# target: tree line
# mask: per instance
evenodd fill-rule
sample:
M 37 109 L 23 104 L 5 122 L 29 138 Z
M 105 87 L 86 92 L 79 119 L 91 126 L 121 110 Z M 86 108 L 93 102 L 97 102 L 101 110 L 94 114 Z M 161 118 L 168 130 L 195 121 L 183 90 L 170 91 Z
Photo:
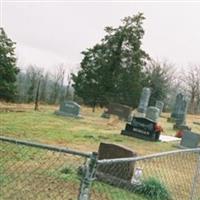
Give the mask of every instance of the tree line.
M 96 106 L 105 106 L 111 102 L 124 104 L 136 108 L 138 104 L 141 92 L 143 87 L 150 87 L 152 92 L 150 101 L 150 105 L 155 105 L 156 100 L 164 101 L 166 105 L 170 108 L 175 99 L 176 93 L 182 92 L 190 99 L 189 108 L 190 112 L 195 113 L 200 112 L 200 65 L 193 66 L 187 71 L 178 71 L 173 64 L 167 61 L 159 61 L 155 60 L 146 52 L 142 49 L 142 40 L 145 32 L 143 28 L 143 21 L 146 19 L 142 13 L 137 13 L 139 14 L 123 18 L 121 26 L 113 27 L 109 26 L 105 28 L 105 35 L 100 42 L 82 52 L 83 58 L 80 64 L 80 69 L 78 73 L 73 73 L 69 75 L 63 65 L 58 66 L 53 74 L 46 72 L 35 66 L 28 66 L 25 71 L 19 71 L 16 65 L 15 48 L 15 44 L 6 34 L 2 27 L 0 30 L 0 99 L 28 103 L 32 102 L 36 99 L 45 103 L 54 104 L 66 99 L 72 99 L 73 93 L 75 98 L 87 105 L 92 106 L 94 111 Z
M 29 103 L 34 102 L 37 96 L 39 101 L 44 103 L 51 104 L 57 104 L 61 102 L 62 100 L 67 99 L 72 99 L 73 92 L 71 86 L 71 80 L 68 74 L 68 76 L 67 77 L 66 67 L 62 64 L 61 64 L 56 67 L 55 68 L 54 73 L 46 72 L 42 69 L 36 66 L 31 65 L 27 67 L 25 71 L 21 72 L 17 75 L 16 86 L 17 93 L 14 100 L 20 103 Z

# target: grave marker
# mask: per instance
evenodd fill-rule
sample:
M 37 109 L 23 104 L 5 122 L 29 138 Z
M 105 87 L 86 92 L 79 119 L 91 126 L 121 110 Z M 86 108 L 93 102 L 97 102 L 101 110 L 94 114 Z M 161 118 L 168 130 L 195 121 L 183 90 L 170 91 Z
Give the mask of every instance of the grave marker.
M 186 130 L 183 131 L 183 136 L 180 143 L 181 146 L 187 148 L 197 148 L 200 142 L 200 134 L 199 134 Z
M 128 120 L 130 115 L 131 115 L 132 109 L 131 107 L 124 105 L 116 103 L 110 103 L 107 109 L 107 111 L 105 111 L 102 115 L 102 117 L 107 118 L 109 118 L 111 114 L 112 115 L 116 115 L 121 119 L 123 119 L 127 121 Z
M 159 118 L 160 109 L 156 107 L 151 106 L 147 108 L 146 117 L 148 119 L 149 119 L 154 122 L 157 122 Z
M 120 179 L 126 180 L 127 181 L 131 181 L 134 171 L 134 167 L 135 163 L 133 162 L 127 162 L 123 163 L 115 163 L 104 165 L 100 165 L 97 169 L 97 175 L 98 173 L 101 179 L 106 179 L 106 177 L 110 177 L 109 178 L 113 177 L 113 180 Z M 106 143 L 100 143 L 99 149 L 98 152 L 98 158 L 99 160 L 106 159 L 120 158 L 135 157 L 137 156 L 137 154 L 131 150 L 123 146 L 118 145 L 114 144 Z
M 157 107 L 160 111 L 159 110 L 159 114 L 160 116 L 162 112 L 164 107 L 164 103 L 161 101 L 156 101 L 156 103 L 155 107 Z
M 186 123 L 187 107 L 187 102 L 183 94 L 179 93 L 176 97 L 176 101 L 172 112 L 171 114 L 171 118 L 174 119 L 175 122 L 174 129 L 182 129 L 180 130 L 188 129 L 188 130 L 191 128 L 187 127 Z
M 151 93 L 151 92 L 150 88 L 144 87 L 142 91 L 139 103 L 139 105 L 137 109 L 138 112 L 141 113 L 146 113 L 146 112 L 148 105 Z
M 79 106 L 76 102 L 72 101 L 63 101 L 60 105 L 59 111 L 54 112 L 59 115 L 74 117 L 80 117 L 80 104 Z

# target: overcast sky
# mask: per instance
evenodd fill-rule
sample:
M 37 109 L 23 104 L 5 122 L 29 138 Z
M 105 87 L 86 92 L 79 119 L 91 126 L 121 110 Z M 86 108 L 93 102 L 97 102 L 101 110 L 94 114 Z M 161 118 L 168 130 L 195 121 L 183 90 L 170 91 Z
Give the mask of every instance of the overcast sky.
M 116 26 L 120 25 L 120 20 L 126 16 L 133 15 L 139 12 L 143 12 L 146 19 L 144 23 L 145 35 L 143 41 L 143 49 L 155 59 L 167 59 L 178 67 L 187 66 L 189 63 L 200 64 L 200 2 L 185 2 L 163 2 L 127 2 L 87 2 L 47 1 L 34 2 L 28 1 L 15 1 L 3 0 L 1 4 L 1 23 L 9 37 L 17 43 L 17 49 L 18 63 L 22 66 L 26 65 L 30 63 L 38 65 L 42 67 L 51 68 L 57 63 L 63 62 L 73 66 L 81 61 L 82 56 L 80 52 L 93 45 L 99 42 L 104 35 L 104 27 L 109 25 Z

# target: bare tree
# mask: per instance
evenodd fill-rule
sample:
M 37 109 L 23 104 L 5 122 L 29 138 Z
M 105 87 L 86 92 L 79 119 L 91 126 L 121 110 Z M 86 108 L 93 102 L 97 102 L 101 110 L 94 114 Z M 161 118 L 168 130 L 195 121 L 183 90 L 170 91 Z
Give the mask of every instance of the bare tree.
M 56 71 L 54 75 L 52 76 L 53 78 L 52 90 L 50 100 L 51 103 L 54 104 L 58 102 L 62 95 L 61 92 L 62 92 L 61 89 L 63 88 L 65 75 L 66 71 L 64 66 L 65 65 L 61 64 L 56 68 Z
M 46 73 L 42 79 L 41 78 L 41 83 L 40 96 L 40 100 L 43 102 L 47 102 L 48 100 L 48 88 L 50 80 L 49 77 L 50 76 L 49 72 L 46 72 Z
M 26 79 L 27 79 L 26 81 L 28 86 L 27 91 L 27 97 L 28 95 L 27 100 L 29 102 L 33 102 L 35 98 L 35 94 L 37 89 L 38 82 L 43 72 L 44 71 L 36 66 L 31 65 L 27 68 L 26 73 Z
M 189 111 L 194 114 L 199 112 L 200 102 L 200 65 L 193 65 L 195 66 L 191 66 L 188 70 L 183 72 L 182 79 L 182 83 L 190 99 L 189 106 Z
M 71 78 L 72 71 L 70 71 L 67 77 L 67 81 L 66 92 L 65 99 L 72 100 L 73 98 L 72 85 L 71 87 L 72 81 L 72 76 Z
M 37 87 L 36 92 L 35 101 L 35 105 L 34 110 L 37 111 L 39 110 L 39 99 L 40 87 L 41 79 L 43 78 L 42 74 L 39 78 Z

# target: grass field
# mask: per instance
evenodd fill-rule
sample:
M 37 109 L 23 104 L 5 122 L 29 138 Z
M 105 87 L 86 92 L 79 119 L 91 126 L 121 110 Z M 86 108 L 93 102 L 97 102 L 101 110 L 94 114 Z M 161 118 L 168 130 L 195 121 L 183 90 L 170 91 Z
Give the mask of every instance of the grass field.
M 54 144 L 62 146 L 65 146 L 85 151 L 97 151 L 100 142 L 102 141 L 115 143 L 124 145 L 136 151 L 142 155 L 174 149 L 172 143 L 149 142 L 130 137 L 122 136 L 120 134 L 121 130 L 125 128 L 125 122 L 120 121 L 114 117 L 108 120 L 100 117 L 103 110 L 98 108 L 94 114 L 91 109 L 86 107 L 82 107 L 81 112 L 83 119 L 77 119 L 55 115 L 53 112 L 59 108 L 55 106 L 48 106 L 40 105 L 40 112 L 33 111 L 33 105 L 13 104 L 5 104 L 1 103 L 0 106 L 0 127 L 0 133 L 7 136 L 43 142 L 43 143 Z M 164 134 L 169 135 L 175 135 L 176 132 L 172 129 L 173 124 L 166 121 L 169 114 L 163 114 L 160 119 L 160 123 L 164 129 Z M 200 121 L 200 116 L 188 116 L 188 125 L 191 126 L 194 131 L 200 132 L 200 126 L 192 124 L 193 121 Z
M 66 147 L 88 152 L 94 151 L 98 151 L 99 142 L 110 142 L 126 146 L 137 152 L 139 156 L 154 153 L 167 151 L 175 149 L 174 145 L 178 142 L 163 143 L 159 142 L 150 142 L 130 137 L 120 135 L 121 130 L 125 127 L 125 122 L 121 121 L 114 117 L 108 120 L 100 117 L 104 109 L 98 108 L 94 114 L 90 108 L 84 107 L 81 108 L 81 114 L 84 118 L 78 119 L 54 115 L 54 111 L 59 108 L 55 106 L 40 105 L 40 112 L 33 111 L 33 105 L 25 104 L 14 104 L 0 103 L 0 135 L 12 137 L 20 139 L 34 141 Z M 41 194 L 51 194 L 55 199 L 62 199 L 66 197 L 68 199 L 76 199 L 78 187 L 80 182 L 80 177 L 73 171 L 85 161 L 83 159 L 62 155 L 43 151 L 23 147 L 23 148 L 13 145 L 7 146 L 3 144 L 0 149 L 0 169 L 4 175 L 0 176 L 0 183 L 10 186 L 5 188 L 0 192 L 7 193 L 8 189 L 13 191 L 15 199 L 23 199 L 20 194 L 16 195 L 14 189 L 19 189 L 26 185 L 26 189 L 25 193 L 31 195 L 33 191 L 38 191 L 38 187 L 45 186 L 47 191 L 38 195 L 36 199 L 46 199 Z M 107 185 L 108 186 L 101 187 L 109 191 L 111 195 L 103 199 L 126 199 L 121 196 L 127 195 L 127 199 L 134 199 L 143 200 L 144 198 L 131 194 L 125 193 Z M 159 123 L 164 129 L 164 134 L 169 135 L 175 135 L 176 132 L 172 129 L 173 124 L 166 121 L 170 113 L 163 113 Z M 191 127 L 194 132 L 200 132 L 200 125 L 193 125 L 193 121 L 200 122 L 200 116 L 187 115 L 187 124 Z M 158 167 L 168 166 L 169 169 L 172 162 L 166 163 L 160 160 Z M 96 191 L 96 199 L 101 199 L 102 194 L 100 189 Z M 64 164 L 67 163 L 66 169 L 68 174 L 62 173 Z M 152 171 L 148 169 L 150 174 L 152 173 L 156 162 L 152 162 Z M 182 174 L 176 170 L 176 176 L 181 179 Z M 63 193 L 64 188 L 71 188 Z M 26 195 L 24 199 L 32 199 Z M 37 177 L 35 177 L 35 171 L 37 171 Z M 45 181 L 41 179 L 41 173 Z M 175 168 L 180 166 L 174 164 Z M 45 163 L 50 162 L 50 166 Z M 60 197 L 61 193 L 65 196 Z M 178 164 L 181 165 L 181 159 Z M 58 193 L 56 191 L 57 188 L 59 188 Z M 187 169 L 184 173 L 188 173 Z M 194 172 L 190 171 L 191 175 Z M 21 178 L 16 179 L 16 176 Z M 167 171 L 166 173 L 172 174 Z M 30 177 L 27 179 L 24 177 Z M 13 183 L 13 177 L 15 180 Z M 30 182 L 24 182 L 25 180 Z

